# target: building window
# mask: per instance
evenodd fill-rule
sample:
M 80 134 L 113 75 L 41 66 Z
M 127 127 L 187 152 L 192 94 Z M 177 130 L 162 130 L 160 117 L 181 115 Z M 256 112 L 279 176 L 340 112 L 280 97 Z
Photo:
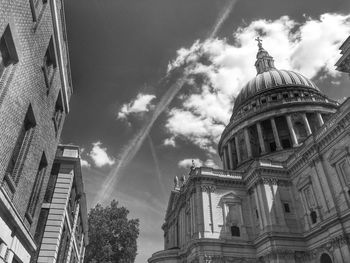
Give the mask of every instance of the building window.
M 284 210 L 286 213 L 290 213 L 290 207 L 288 203 L 284 203 Z
M 258 220 L 259 218 L 259 214 L 257 209 L 255 209 L 256 217 Z
M 317 213 L 315 211 L 311 211 L 310 216 L 312 224 L 315 224 L 317 221 Z
M 45 82 L 48 89 L 49 89 L 52 83 L 54 75 L 57 65 L 55 51 L 53 40 L 53 39 L 51 36 L 47 50 L 45 54 L 42 68 L 43 70 Z
M 283 99 L 287 99 L 289 97 L 288 94 L 289 93 L 283 93 L 282 95 Z
M 321 255 L 320 262 L 321 263 L 333 263 L 331 258 L 328 254 L 324 253 Z
M 266 98 L 262 98 L 261 101 L 262 104 L 265 104 L 267 102 Z
M 29 0 L 31 9 L 33 22 L 37 22 L 35 26 L 36 27 L 39 21 L 40 21 L 46 6 L 47 2 L 47 0 Z
M 42 187 L 46 169 L 47 165 L 47 161 L 44 153 L 43 152 L 42 156 L 38 169 L 35 180 L 30 199 L 27 210 L 27 218 L 29 221 L 31 223 L 35 213 L 39 198 Z
M 238 226 L 231 226 L 231 234 L 232 236 L 236 236 L 239 237 L 240 235 L 240 230 Z
M 271 98 L 272 101 L 277 101 L 277 95 L 272 95 Z
M 61 124 L 63 117 L 64 110 L 63 107 L 63 101 L 61 93 L 61 91 L 59 91 L 58 97 L 56 101 L 55 108 L 55 110 L 53 118 L 54 126 L 56 134 L 57 134 L 58 131 L 61 125 Z
M 23 123 L 20 129 L 15 146 L 12 153 L 7 169 L 7 173 L 11 178 L 17 186 L 19 179 L 20 173 L 28 150 L 34 133 L 34 128 L 36 124 L 33 112 L 30 105 L 28 109 Z
M 4 32 L 1 37 L 0 42 L 0 77 L 2 76 L 5 70 L 9 65 L 14 64 L 18 62 L 18 56 L 13 39 L 9 24 L 7 26 Z
M 52 166 L 52 167 L 48 183 L 46 189 L 44 200 L 45 203 L 51 203 L 54 192 L 55 187 L 59 171 L 60 167 L 60 164 L 58 163 L 54 163 Z

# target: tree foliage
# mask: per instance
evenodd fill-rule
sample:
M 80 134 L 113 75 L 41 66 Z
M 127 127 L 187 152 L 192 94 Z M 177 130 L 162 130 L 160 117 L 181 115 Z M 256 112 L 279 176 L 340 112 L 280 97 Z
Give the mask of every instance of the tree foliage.
M 86 249 L 85 262 L 88 263 L 127 263 L 134 262 L 137 252 L 137 245 L 136 241 L 139 234 L 139 219 L 127 219 L 129 212 L 125 207 L 118 207 L 118 201 L 113 200 L 110 205 L 104 208 L 102 205 L 98 204 L 93 208 L 91 209 L 88 217 L 89 231 L 89 244 Z

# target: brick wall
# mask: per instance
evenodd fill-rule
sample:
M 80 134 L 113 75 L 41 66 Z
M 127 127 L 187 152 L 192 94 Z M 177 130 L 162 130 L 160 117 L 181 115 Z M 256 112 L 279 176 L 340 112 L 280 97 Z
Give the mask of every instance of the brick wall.
M 54 34 L 50 0 L 44 5 L 41 1 L 36 11 L 38 15 L 35 22 L 29 0 L 0 0 L 0 37 L 9 23 L 18 55 L 19 62 L 6 69 L 0 80 L 0 181 L 4 190 L 12 201 L 15 208 L 32 235 L 34 235 L 41 206 L 56 150 L 65 116 L 63 118 L 60 129 L 56 132 L 52 118 L 55 110 L 55 105 L 59 91 L 63 88 L 61 68 L 58 64 L 49 89 L 45 81 L 44 74 L 42 69 L 43 61 L 50 39 Z M 30 104 L 32 108 L 36 123 L 32 139 L 27 152 L 15 191 L 10 190 L 5 179 L 6 170 L 20 129 Z M 31 225 L 26 219 L 25 215 L 41 157 L 44 151 L 48 162 L 42 190 Z M 61 13 L 62 4 L 60 0 L 56 0 L 60 30 L 63 63 L 66 76 L 70 76 L 68 55 L 65 43 L 65 36 Z M 68 100 L 72 90 L 68 89 Z M 54 40 L 57 55 L 58 46 Z

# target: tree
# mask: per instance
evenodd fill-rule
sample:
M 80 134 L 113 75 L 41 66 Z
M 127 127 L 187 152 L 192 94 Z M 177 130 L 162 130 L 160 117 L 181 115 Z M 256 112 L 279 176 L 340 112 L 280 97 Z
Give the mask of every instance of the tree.
M 89 244 L 86 249 L 85 262 L 88 263 L 127 263 L 134 262 L 137 252 L 137 245 L 136 241 L 139 234 L 139 219 L 127 219 L 129 212 L 125 207 L 118 207 L 118 201 L 113 200 L 110 205 L 104 208 L 102 205 L 98 204 L 90 210 L 88 218 L 89 230 Z

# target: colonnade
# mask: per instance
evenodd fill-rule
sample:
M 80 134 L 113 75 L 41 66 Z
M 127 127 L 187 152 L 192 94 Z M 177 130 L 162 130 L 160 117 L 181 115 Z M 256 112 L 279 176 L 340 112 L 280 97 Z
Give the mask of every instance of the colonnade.
M 251 126 L 243 128 L 243 136 L 245 149 L 240 144 L 239 134 L 242 130 L 233 135 L 223 148 L 223 152 L 221 156 L 223 163 L 225 169 L 235 169 L 241 162 L 254 157 L 265 154 L 269 152 L 282 150 L 289 147 L 283 147 L 280 137 L 281 130 L 278 129 L 276 123 L 276 116 L 269 119 L 257 122 Z M 301 118 L 303 127 L 306 134 L 308 136 L 312 134 L 312 130 L 322 126 L 324 122 L 323 118 L 320 112 L 310 113 L 316 115 L 317 127 L 311 126 L 306 113 L 295 113 Z M 298 139 L 295 124 L 290 113 L 286 115 L 278 116 L 277 118 L 283 117 L 287 125 L 290 141 L 291 139 L 291 147 L 297 147 L 301 141 Z M 270 123 L 267 124 L 271 127 L 272 131 L 274 146 L 273 150 L 266 145 L 268 135 L 262 124 L 264 121 L 266 126 L 266 121 Z M 259 147 L 258 154 L 252 148 L 250 129 L 256 130 L 258 143 Z

